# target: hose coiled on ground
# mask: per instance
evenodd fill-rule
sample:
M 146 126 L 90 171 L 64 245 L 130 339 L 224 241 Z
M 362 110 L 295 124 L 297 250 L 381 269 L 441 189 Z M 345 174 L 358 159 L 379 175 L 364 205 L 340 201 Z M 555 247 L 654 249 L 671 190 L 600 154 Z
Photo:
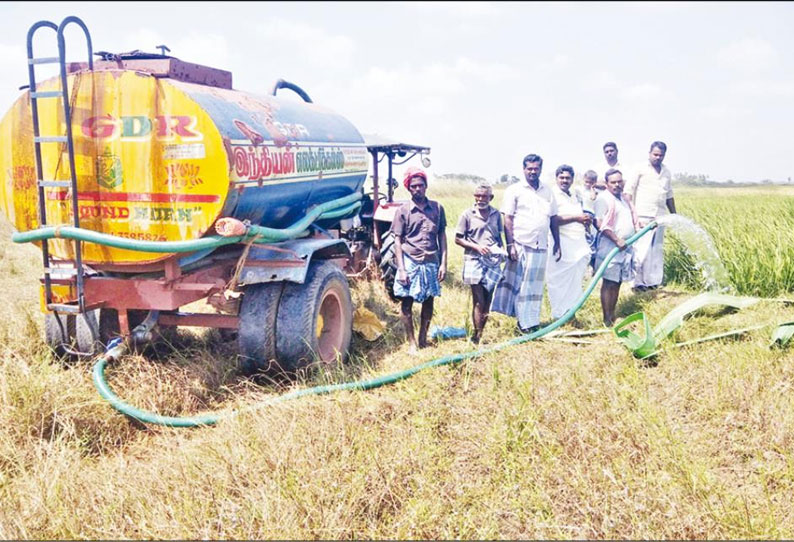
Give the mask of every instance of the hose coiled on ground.
M 319 395 L 348 390 L 369 390 L 406 379 L 425 369 L 456 363 L 479 356 L 498 351 L 542 337 L 567 323 L 581 307 L 593 291 L 605 271 L 607 266 L 620 250 L 615 246 L 596 271 L 589 284 L 575 305 L 560 318 L 535 332 L 512 339 L 499 344 L 462 353 L 440 357 L 404 370 L 371 379 L 319 386 L 293 391 L 258 404 L 245 410 L 250 410 L 310 395 Z M 212 425 L 223 419 L 240 413 L 241 411 L 190 417 L 167 417 L 138 409 L 124 402 L 110 389 L 104 374 L 108 362 L 119 357 L 123 353 L 124 345 L 122 339 L 114 339 L 93 367 L 93 381 L 100 395 L 110 403 L 112 407 L 124 414 L 144 423 L 174 427 L 194 427 Z M 631 245 L 658 225 L 655 220 L 626 240 L 626 246 Z

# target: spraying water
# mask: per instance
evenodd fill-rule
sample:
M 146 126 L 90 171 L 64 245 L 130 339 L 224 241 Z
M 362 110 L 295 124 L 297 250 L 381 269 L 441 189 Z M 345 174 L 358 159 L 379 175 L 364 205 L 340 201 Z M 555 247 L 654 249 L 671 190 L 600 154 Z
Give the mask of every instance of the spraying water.
M 702 275 L 705 290 L 723 293 L 734 292 L 728 273 L 721 260 L 711 237 L 706 230 L 689 218 L 680 214 L 670 214 L 657 218 L 658 225 L 669 227 L 695 260 L 695 269 Z

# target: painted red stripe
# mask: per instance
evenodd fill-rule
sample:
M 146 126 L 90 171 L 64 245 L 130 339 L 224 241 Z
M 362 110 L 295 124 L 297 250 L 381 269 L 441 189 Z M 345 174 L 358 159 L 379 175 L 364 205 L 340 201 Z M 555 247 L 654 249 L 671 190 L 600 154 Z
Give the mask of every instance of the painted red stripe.
M 118 193 L 96 192 L 78 192 L 78 200 L 102 201 L 115 202 L 142 202 L 165 203 L 216 203 L 220 201 L 220 197 L 216 195 L 188 194 L 158 193 Z M 51 200 L 58 200 L 62 201 L 68 199 L 68 192 L 64 190 L 48 192 L 47 197 Z

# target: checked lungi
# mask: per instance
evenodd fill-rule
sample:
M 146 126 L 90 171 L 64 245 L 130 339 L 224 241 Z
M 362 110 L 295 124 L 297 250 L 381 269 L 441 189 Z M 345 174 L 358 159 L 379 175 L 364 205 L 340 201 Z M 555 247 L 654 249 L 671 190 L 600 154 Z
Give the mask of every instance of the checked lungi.
M 405 285 L 395 279 L 393 290 L 396 297 L 411 297 L 415 301 L 420 303 L 424 302 L 427 298 L 441 295 L 441 288 L 438 278 L 439 264 L 435 262 L 419 263 L 403 253 L 403 260 L 405 269 L 409 280 L 409 284 Z
M 510 316 L 516 317 L 520 328 L 526 329 L 539 324 L 543 292 L 547 254 L 547 249 L 534 249 L 515 243 L 518 254 L 517 261 L 508 260 L 503 277 L 495 291 L 491 307 L 491 312 L 497 312 Z
M 498 256 L 482 256 L 464 259 L 463 272 L 463 283 L 470 285 L 482 284 L 487 291 L 493 292 L 503 275 L 502 266 L 503 257 Z

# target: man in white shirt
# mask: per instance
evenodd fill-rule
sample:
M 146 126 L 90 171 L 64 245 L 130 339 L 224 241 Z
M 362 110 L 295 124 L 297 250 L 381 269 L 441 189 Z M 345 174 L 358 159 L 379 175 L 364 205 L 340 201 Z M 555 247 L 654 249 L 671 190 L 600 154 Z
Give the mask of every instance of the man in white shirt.
M 580 193 L 571 189 L 575 172 L 570 165 L 562 164 L 555 172 L 557 184 L 552 190 L 557 205 L 558 213 L 557 219 L 559 230 L 562 257 L 558 260 L 554 258 L 547 259 L 546 278 L 552 319 L 558 319 L 565 315 L 576 303 L 582 294 L 582 281 L 591 256 L 590 246 L 585 232 L 592 222 L 592 215 L 583 211 L 583 202 Z
M 627 197 L 633 204 L 637 215 L 637 229 L 642 228 L 659 217 L 676 211 L 671 182 L 671 174 L 668 168 L 662 164 L 668 148 L 664 142 L 656 141 L 651 144 L 648 162 L 637 169 L 628 184 Z M 655 228 L 653 235 L 645 235 L 635 243 L 635 255 L 637 264 L 634 285 L 635 291 L 643 291 L 656 288 L 662 284 L 664 267 L 663 250 L 664 226 Z
M 539 328 L 547 256 L 548 236 L 550 230 L 553 244 L 552 255 L 559 260 L 561 255 L 556 202 L 550 189 L 539 181 L 542 168 L 542 157 L 530 153 L 523 160 L 525 180 L 512 184 L 505 192 L 501 210 L 504 215 L 505 235 L 509 257 L 503 277 L 494 293 L 491 311 L 516 317 L 521 333 L 532 333 Z

